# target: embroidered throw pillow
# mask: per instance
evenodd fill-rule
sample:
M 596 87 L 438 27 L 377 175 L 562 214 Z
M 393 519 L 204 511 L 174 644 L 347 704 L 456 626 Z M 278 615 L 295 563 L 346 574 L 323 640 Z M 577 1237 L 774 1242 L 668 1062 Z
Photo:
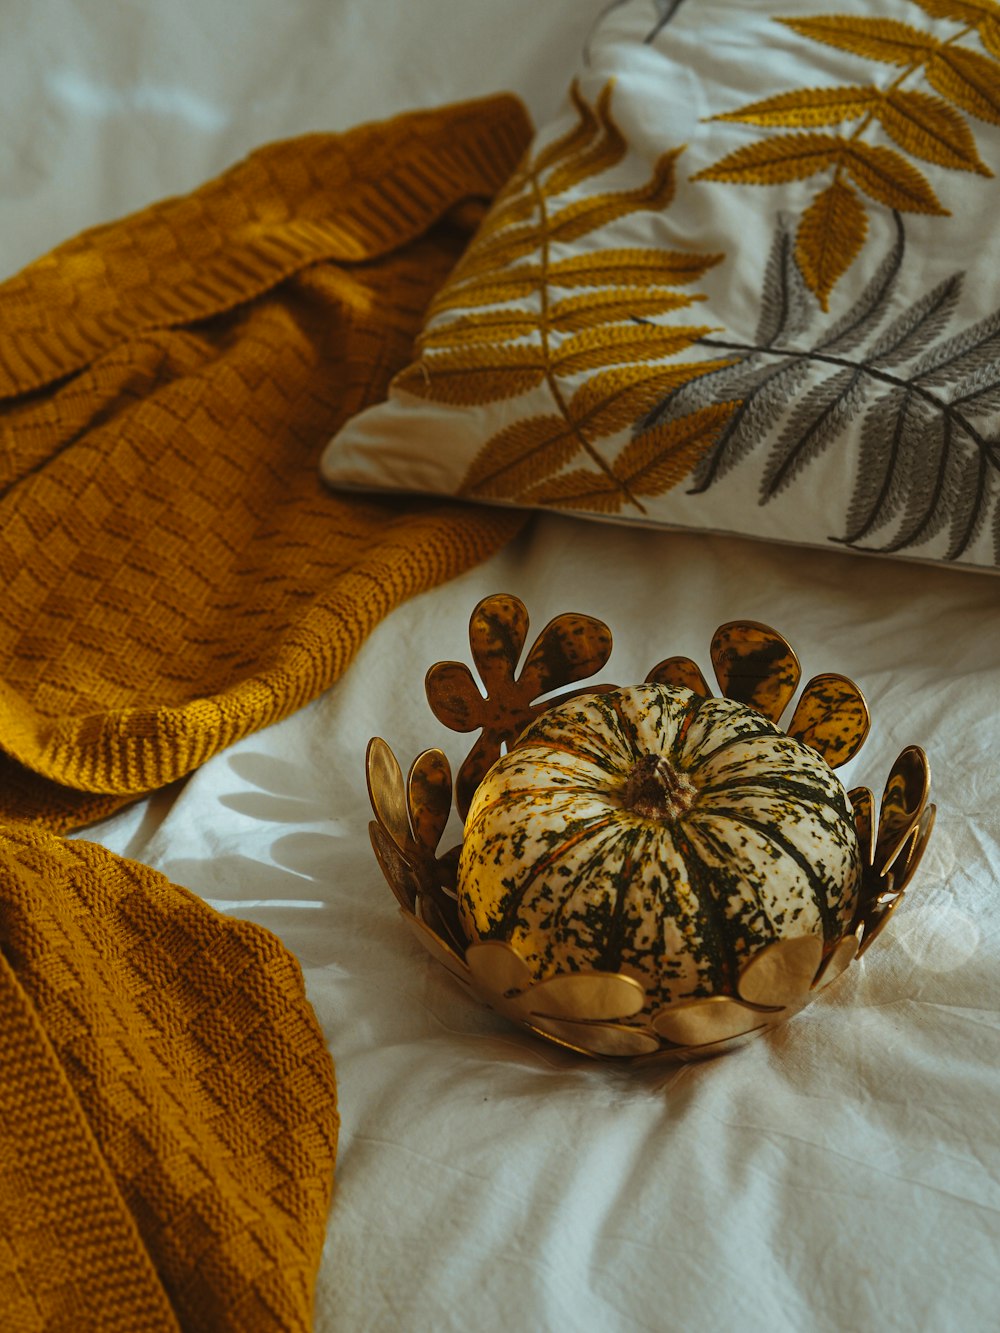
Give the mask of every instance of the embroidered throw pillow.
M 541 132 L 428 313 L 413 363 L 394 380 L 388 401 L 349 421 L 324 454 L 322 475 L 335 487 L 447 493 L 483 502 L 558 509 L 615 521 L 716 531 L 997 568 L 1000 560 L 1000 8 L 996 0 L 826 0 L 630 0 L 609 5 L 593 33 L 563 114 Z

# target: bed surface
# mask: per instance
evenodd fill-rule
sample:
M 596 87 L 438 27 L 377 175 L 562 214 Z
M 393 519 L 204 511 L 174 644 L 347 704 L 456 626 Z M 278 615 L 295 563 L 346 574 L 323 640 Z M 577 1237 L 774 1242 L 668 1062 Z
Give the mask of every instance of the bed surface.
M 317 1290 L 315 1328 L 322 1333 L 368 1330 L 963 1329 L 995 1328 L 1000 1236 L 1000 1014 L 998 1010 L 1000 826 L 1000 586 L 992 575 L 707 535 L 652 533 L 544 515 L 492 560 L 391 613 L 334 688 L 295 715 L 216 756 L 189 778 L 87 830 L 85 836 L 158 869 L 220 910 L 273 930 L 300 960 L 310 998 L 336 1063 L 342 1123 L 335 1192 Z M 465 746 L 432 718 L 423 696 L 423 671 L 438 659 L 468 660 L 468 615 L 493 591 L 519 595 L 536 631 L 561 610 L 600 616 L 616 638 L 608 678 L 637 681 L 661 657 L 683 653 L 706 665 L 714 628 L 737 617 L 771 624 L 793 642 L 808 676 L 838 670 L 861 684 L 875 720 L 871 739 L 841 777 L 877 790 L 902 746 L 919 743 L 930 756 L 938 826 L 908 900 L 879 942 L 828 995 L 779 1031 L 715 1062 L 626 1069 L 588 1062 L 533 1042 L 463 995 L 410 937 L 370 852 L 363 752 L 370 736 L 382 735 L 404 762 L 434 743 L 460 762 Z M 432 0 L 390 10 L 358 0 L 296 0 L 286 5 L 185 0 L 158 9 L 113 0 L 14 2 L 6 12 L 0 100 L 4 120 L 0 263 L 5 275 L 82 228 L 195 186 L 262 142 L 502 90 L 518 92 L 538 122 L 558 106 L 600 4 L 570 0 L 456 6 Z

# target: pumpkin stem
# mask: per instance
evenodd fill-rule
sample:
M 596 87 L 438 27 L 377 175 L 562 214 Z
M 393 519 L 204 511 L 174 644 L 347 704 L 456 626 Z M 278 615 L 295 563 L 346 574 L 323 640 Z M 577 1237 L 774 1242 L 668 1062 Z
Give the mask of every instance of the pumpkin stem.
M 642 817 L 662 821 L 673 821 L 689 809 L 697 790 L 686 776 L 670 764 L 663 756 L 646 754 L 636 763 L 626 781 L 623 792 L 623 807 Z

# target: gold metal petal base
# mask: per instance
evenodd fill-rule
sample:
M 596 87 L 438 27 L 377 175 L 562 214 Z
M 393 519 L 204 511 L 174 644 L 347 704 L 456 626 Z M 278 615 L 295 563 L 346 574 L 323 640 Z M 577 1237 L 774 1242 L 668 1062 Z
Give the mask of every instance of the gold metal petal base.
M 475 789 L 491 765 L 539 713 L 575 694 L 616 688 L 608 682 L 550 695 L 602 669 L 611 655 L 612 633 L 601 621 L 571 612 L 555 618 L 541 632 L 516 675 L 529 627 L 527 611 L 515 596 L 499 595 L 482 600 L 472 614 L 469 646 L 487 692 L 483 695 L 465 664 L 443 661 L 427 671 L 426 690 L 432 712 L 452 730 L 480 732 L 453 785 L 449 763 L 440 749 L 419 754 L 406 779 L 388 744 L 377 736 L 369 744 L 365 769 L 374 818 L 370 826 L 374 854 L 409 926 L 426 949 L 462 985 L 526 1032 L 582 1055 L 619 1060 L 698 1059 L 731 1049 L 787 1020 L 829 987 L 882 931 L 917 869 L 933 828 L 935 808 L 929 803 L 930 773 L 926 754 L 916 745 L 903 750 L 891 768 L 877 811 L 872 791 L 862 787 L 849 792 L 862 854 L 862 887 L 850 930 L 831 946 L 812 935 L 763 943 L 742 969 L 733 993 L 684 998 L 643 1019 L 647 995 L 635 977 L 595 969 L 536 979 L 525 959 L 505 940 L 468 941 L 457 911 L 456 879 L 459 847 L 437 852 L 453 804 L 463 820 Z M 755 708 L 777 725 L 793 699 L 801 674 L 798 658 L 782 636 L 763 624 L 736 621 L 720 627 L 712 638 L 710 655 L 721 694 Z M 785 730 L 837 768 L 858 753 L 870 729 L 869 709 L 859 688 L 844 676 L 828 673 L 814 677 L 803 689 Z M 712 692 L 701 670 L 689 658 L 669 657 L 648 672 L 646 681 L 684 686 L 705 697 Z

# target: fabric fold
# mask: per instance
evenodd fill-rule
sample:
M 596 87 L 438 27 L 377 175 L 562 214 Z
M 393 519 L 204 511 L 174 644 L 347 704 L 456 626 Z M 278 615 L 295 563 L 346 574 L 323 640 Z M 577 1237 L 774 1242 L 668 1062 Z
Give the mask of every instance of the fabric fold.
M 220 1330 L 309 1330 L 312 1292 L 325 1232 L 338 1130 L 333 1066 L 304 991 L 299 967 L 275 937 L 251 923 L 226 919 L 156 872 L 90 844 L 23 828 L 0 832 L 0 1290 L 9 1326 L 29 1330 Z
M 299 708 L 338 678 L 367 634 L 398 602 L 457 574 L 513 536 L 521 520 L 458 504 L 331 495 L 319 481 L 318 455 L 341 422 L 380 395 L 407 358 L 426 306 L 529 139 L 530 124 L 516 99 L 501 97 L 267 146 L 196 192 L 83 234 L 0 287 L 0 993 L 0 1321 L 37 1333 L 307 1333 L 331 1195 L 339 1123 L 334 1069 L 293 957 L 267 930 L 221 915 L 156 872 L 88 843 L 58 837 L 188 773 L 227 745 Z
M 349 416 L 384 395 L 392 375 L 407 361 L 427 303 L 462 252 L 474 224 L 528 145 L 531 125 L 516 98 L 501 97 L 414 114 L 339 135 L 312 135 L 267 146 L 202 189 L 81 235 L 0 287 L 0 549 L 0 747 L 0 815 L 65 831 L 185 775 L 226 745 L 298 708 L 335 681 L 372 627 L 400 601 L 455 575 L 493 552 L 517 531 L 522 518 L 456 503 L 332 495 L 317 478 L 321 448 Z
M 382 258 L 423 235 L 455 204 L 468 198 L 490 199 L 515 165 L 528 140 L 527 115 L 514 97 L 501 95 L 433 111 L 415 112 L 337 135 L 316 133 L 265 145 L 191 194 L 163 200 L 122 220 L 91 228 L 26 267 L 0 289 L 4 333 L 0 348 L 0 398 L 30 392 L 82 367 L 113 346 L 146 330 L 174 327 L 216 315 L 256 297 L 307 266 L 324 260 L 355 264 Z

